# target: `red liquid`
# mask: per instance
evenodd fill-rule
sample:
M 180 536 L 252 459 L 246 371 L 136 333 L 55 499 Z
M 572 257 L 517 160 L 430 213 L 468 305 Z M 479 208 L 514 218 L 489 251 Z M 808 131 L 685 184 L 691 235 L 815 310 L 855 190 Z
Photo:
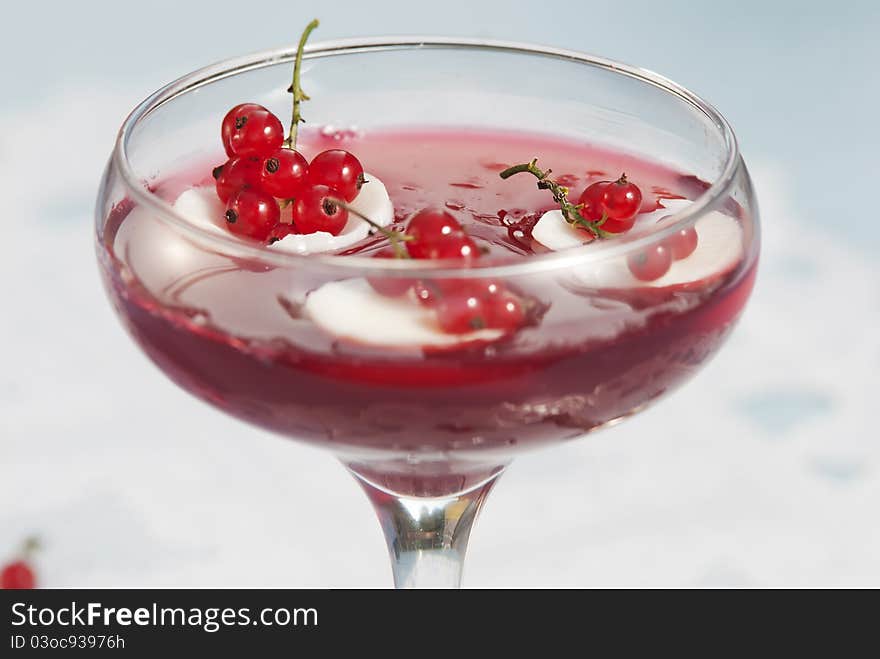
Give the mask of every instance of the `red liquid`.
M 331 337 L 298 314 L 305 293 L 326 281 L 307 269 L 291 274 L 228 258 L 219 265 L 174 273 L 163 287 L 143 279 L 147 223 L 122 202 L 109 217 L 104 230 L 104 274 L 118 312 L 148 355 L 180 386 L 229 413 L 270 430 L 331 448 L 372 480 L 409 494 L 432 494 L 462 486 L 503 462 L 516 450 L 577 437 L 636 410 L 682 382 L 718 349 L 745 304 L 754 280 L 756 254 L 747 252 L 739 265 L 710 282 L 683 290 L 596 291 L 573 285 L 563 272 L 506 282 L 539 303 L 541 314 L 533 325 L 499 341 L 440 350 L 406 350 L 359 345 Z M 644 190 L 648 207 L 660 196 L 696 196 L 700 181 L 631 157 L 542 136 L 437 131 L 368 134 L 339 141 L 307 134 L 307 156 L 331 145 L 350 149 L 387 187 L 399 219 L 424 206 L 446 206 L 491 253 L 528 256 L 536 249 L 529 239 L 509 229 L 509 224 L 555 207 L 552 198 L 525 175 L 503 182 L 496 174 L 506 165 L 538 157 L 577 193 L 590 181 L 626 174 Z M 157 193 L 172 197 L 194 179 L 166 181 Z M 370 239 L 348 252 L 374 249 L 378 241 Z

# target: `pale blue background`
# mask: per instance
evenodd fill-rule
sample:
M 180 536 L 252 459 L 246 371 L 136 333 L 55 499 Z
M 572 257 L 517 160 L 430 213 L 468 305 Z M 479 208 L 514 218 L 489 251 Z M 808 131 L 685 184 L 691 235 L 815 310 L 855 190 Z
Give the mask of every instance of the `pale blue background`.
M 294 43 L 305 20 L 319 14 L 324 23 L 314 39 L 387 34 L 464 35 L 536 42 L 600 54 L 658 71 L 703 95 L 721 109 L 735 127 L 746 155 L 770 154 L 791 166 L 797 194 L 809 199 L 808 218 L 863 241 L 874 250 L 880 245 L 880 222 L 872 221 L 860 202 L 880 177 L 877 152 L 880 141 L 878 65 L 880 61 L 880 5 L 870 1 L 824 3 L 789 0 L 743 0 L 735 2 L 692 2 L 684 0 L 608 2 L 541 2 L 444 0 L 440 2 L 325 0 L 321 2 L 263 0 L 253 5 L 236 0 L 189 2 L 159 0 L 147 3 L 102 1 L 17 3 L 0 49 L 3 57 L 3 101 L 9 106 L 24 108 L 49 94 L 54 84 L 64 81 L 98 85 L 120 85 L 146 92 L 199 66 L 236 54 Z
M 720 108 L 735 127 L 754 176 L 766 225 L 762 269 L 754 299 L 729 347 L 692 383 L 653 410 L 598 437 L 524 458 L 503 478 L 474 534 L 467 580 L 470 585 L 880 585 L 880 449 L 873 419 L 880 382 L 880 225 L 877 216 L 880 9 L 873 3 L 727 2 L 412 2 L 322 1 L 318 38 L 405 33 L 464 35 L 536 42 L 592 52 L 651 68 L 695 90 Z M 20 2 L 4 10 L 5 37 L 0 42 L 0 178 L 3 302 L 0 333 L 0 559 L 25 535 L 37 531 L 47 544 L 38 564 L 45 585 L 383 585 L 390 582 L 378 527 L 359 490 L 328 455 L 250 430 L 179 393 L 138 353 L 112 316 L 98 284 L 90 242 L 91 207 L 100 173 L 120 121 L 137 100 L 169 80 L 218 58 L 291 43 L 318 5 L 304 2 Z

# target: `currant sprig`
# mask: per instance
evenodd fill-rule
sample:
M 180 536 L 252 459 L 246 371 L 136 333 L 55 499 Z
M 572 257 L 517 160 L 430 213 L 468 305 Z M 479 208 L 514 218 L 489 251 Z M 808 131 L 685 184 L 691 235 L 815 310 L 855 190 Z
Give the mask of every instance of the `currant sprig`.
M 500 177 L 505 180 L 519 173 L 530 173 L 538 179 L 537 184 L 538 189 L 550 191 L 555 201 L 560 205 L 560 209 L 564 218 L 569 224 L 586 230 L 596 238 L 608 238 L 615 234 L 603 230 L 602 227 L 608 219 L 607 214 L 603 212 L 601 217 L 596 220 L 589 220 L 581 214 L 582 204 L 572 204 L 567 197 L 569 189 L 550 178 L 551 170 L 542 171 L 537 165 L 537 158 L 529 162 L 511 166 L 499 173 Z
M 292 83 L 287 90 L 293 97 L 290 126 L 286 136 L 280 120 L 264 106 L 254 103 L 242 103 L 229 110 L 221 123 L 221 137 L 228 160 L 212 172 L 218 197 L 227 206 L 224 215 L 229 232 L 270 245 L 291 235 L 321 232 L 340 235 L 352 215 L 367 223 L 373 233 L 380 233 L 390 244 L 373 253 L 373 258 L 384 258 L 458 261 L 465 268 L 485 253 L 452 215 L 443 209 L 425 208 L 413 214 L 402 231 L 385 227 L 352 205 L 367 182 L 359 159 L 343 149 L 328 149 L 314 156 L 310 162 L 296 150 L 299 124 L 303 122 L 302 103 L 310 98 L 301 87 L 302 63 L 306 41 L 320 23 L 316 18 L 305 27 L 295 52 Z M 388 297 L 410 296 L 413 302 L 434 309 L 439 327 L 450 333 L 466 333 L 482 329 L 513 332 L 528 323 L 536 306 L 521 294 L 493 280 L 467 278 L 457 281 L 414 280 L 408 277 L 366 277 L 375 292 Z M 539 173 L 539 184 L 550 189 L 556 184 L 532 164 Z M 290 208 L 289 220 L 281 221 L 281 209 Z M 568 189 L 560 188 L 562 194 L 554 194 L 564 202 Z
M 301 35 L 295 57 L 292 82 L 287 91 L 293 95 L 292 116 L 289 131 L 284 143 L 288 148 L 295 149 L 299 123 L 305 121 L 302 117 L 300 108 L 302 101 L 311 99 L 303 90 L 300 81 L 301 68 L 305 45 L 310 35 L 320 24 L 317 17 L 308 24 Z
M 368 224 L 372 230 L 381 234 L 388 239 L 393 253 L 393 258 L 409 259 L 411 257 L 406 248 L 405 243 L 413 238 L 400 231 L 389 229 L 381 225 L 345 202 L 339 199 L 329 198 L 328 201 L 351 214 L 357 217 Z
M 366 181 L 362 164 L 353 154 L 341 149 L 330 149 L 317 154 L 310 163 L 296 148 L 299 123 L 303 122 L 301 106 L 309 97 L 301 87 L 301 74 L 305 45 L 310 35 L 320 24 L 315 18 L 303 30 L 295 53 L 292 82 L 287 91 L 293 96 L 290 126 L 286 136 L 280 120 L 264 106 L 254 103 L 239 104 L 228 111 L 221 124 L 221 136 L 228 161 L 213 170 L 217 195 L 226 206 L 225 215 L 227 229 L 236 235 L 271 244 L 291 234 L 310 234 L 320 231 L 338 235 L 345 229 L 349 215 L 347 208 L 333 202 L 336 198 L 350 203 L 357 197 Z M 280 210 L 291 207 L 290 219 L 282 223 Z

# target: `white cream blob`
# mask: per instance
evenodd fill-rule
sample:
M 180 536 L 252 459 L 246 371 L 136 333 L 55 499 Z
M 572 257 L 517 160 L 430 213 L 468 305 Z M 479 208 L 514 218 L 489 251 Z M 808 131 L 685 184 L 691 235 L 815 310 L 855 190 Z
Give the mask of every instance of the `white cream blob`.
M 327 283 L 307 295 L 303 309 L 305 314 L 318 326 L 333 336 L 365 344 L 402 348 L 447 347 L 475 341 L 493 341 L 505 334 L 499 330 L 485 329 L 462 334 L 453 334 L 442 331 L 437 322 L 435 312 L 421 304 L 412 295 L 390 298 L 377 293 L 363 277 Z M 364 239 L 369 233 L 370 225 L 351 213 L 349 221 L 338 236 L 323 232 L 290 235 L 272 245 L 272 249 L 301 254 L 338 250 Z M 174 209 L 196 226 L 211 231 L 229 235 L 224 218 L 225 206 L 217 197 L 213 185 L 185 190 L 174 203 Z M 382 226 L 393 223 L 394 209 L 384 184 L 375 176 L 365 174 L 368 181 L 351 204 L 353 208 Z M 181 266 L 183 256 L 175 256 L 175 263 Z M 179 241 L 165 243 L 177 246 Z
M 367 237 L 371 226 L 351 212 L 349 220 L 339 235 L 335 236 L 327 232 L 317 232 L 310 234 L 291 234 L 272 244 L 271 249 L 298 254 L 308 254 L 339 250 L 354 244 Z M 225 206 L 218 198 L 213 185 L 187 189 L 179 195 L 172 207 L 194 225 L 210 231 L 232 235 L 225 226 Z M 349 206 L 384 227 L 394 220 L 394 208 L 384 184 L 375 176 L 365 173 L 367 182 Z M 286 212 L 289 218 L 289 208 Z
M 173 205 L 174 210 L 185 218 L 192 224 L 200 228 L 226 235 L 232 235 L 226 227 L 225 214 L 226 209 L 225 205 L 217 196 L 214 185 L 187 189 L 179 195 Z
M 575 227 L 567 222 L 559 209 L 554 209 L 544 213 L 534 226 L 532 232 L 532 238 L 542 245 L 554 251 L 580 246 L 588 242 L 588 234 L 583 230 Z
M 589 235 L 585 230 L 577 228 L 566 222 L 560 210 L 554 209 L 543 214 L 533 228 L 531 237 L 544 246 L 555 251 L 579 246 L 589 242 Z M 662 203 L 664 207 L 655 211 L 641 214 L 637 217 L 637 223 L 632 231 L 636 231 L 648 229 L 656 222 L 691 205 L 692 201 L 680 199 L 663 199 Z
M 437 323 L 435 312 L 421 304 L 411 295 L 392 298 L 377 293 L 364 278 L 354 278 L 325 284 L 307 295 L 303 313 L 320 327 L 332 335 L 365 344 L 406 348 L 419 347 L 446 347 L 479 340 L 486 341 L 496 340 L 504 334 L 501 330 L 489 329 L 479 330 L 463 334 L 444 333 Z
M 577 278 L 582 284 L 597 288 L 622 288 L 653 287 L 658 288 L 687 285 L 710 280 L 731 270 L 742 259 L 744 252 L 744 243 L 742 226 L 737 220 L 715 210 L 699 218 L 694 225 L 698 236 L 698 244 L 694 252 L 684 259 L 674 261 L 667 273 L 658 279 L 646 282 L 636 279 L 629 270 L 626 257 L 606 259 L 577 269 Z M 559 250 L 579 246 L 589 242 L 588 233 L 567 223 L 559 209 L 546 212 L 533 228 L 532 236 L 536 241 L 552 250 Z M 687 200 L 665 199 L 661 201 L 665 207 L 649 213 L 640 214 L 632 231 L 639 234 L 645 234 L 656 228 L 656 224 L 665 218 L 684 209 L 693 203 Z
M 334 236 L 327 232 L 317 232 L 309 234 L 291 234 L 269 246 L 273 249 L 296 254 L 306 254 L 340 250 L 356 243 L 367 237 L 371 228 L 369 224 L 353 213 L 349 213 L 349 220 L 339 235 Z M 389 225 L 394 220 L 394 208 L 384 184 L 375 176 L 365 172 L 366 181 L 357 196 L 349 205 L 355 210 L 381 226 Z

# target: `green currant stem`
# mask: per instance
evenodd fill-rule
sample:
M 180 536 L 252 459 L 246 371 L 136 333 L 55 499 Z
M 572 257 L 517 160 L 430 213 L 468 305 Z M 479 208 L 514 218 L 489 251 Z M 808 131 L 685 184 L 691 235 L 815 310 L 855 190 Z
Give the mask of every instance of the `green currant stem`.
M 410 258 L 410 257 L 403 244 L 412 238 L 398 231 L 388 229 L 352 207 L 343 201 L 338 199 L 328 197 L 329 201 L 334 204 L 354 215 L 365 222 L 388 239 L 395 254 L 395 258 Z
M 292 118 L 288 135 L 284 143 L 285 146 L 294 149 L 296 145 L 298 129 L 298 124 L 303 121 L 301 114 L 300 105 L 302 101 L 309 100 L 309 96 L 302 90 L 300 82 L 300 74 L 305 44 L 312 31 L 318 27 L 319 23 L 318 19 L 314 19 L 305 28 L 300 38 L 295 58 L 292 83 L 287 91 L 293 95 L 293 101 Z
M 570 224 L 586 230 L 597 238 L 607 238 L 615 235 L 600 228 L 608 218 L 604 215 L 600 220 L 592 221 L 586 219 L 579 213 L 581 205 L 572 204 L 567 197 L 569 189 L 550 179 L 551 170 L 542 171 L 537 165 L 537 158 L 532 161 L 512 166 L 500 172 L 499 176 L 505 180 L 518 173 L 529 173 L 537 178 L 537 188 L 543 190 L 549 190 L 558 204 L 565 220 Z
M 27 560 L 31 559 L 36 552 L 40 549 L 41 544 L 39 540 L 36 536 L 29 536 L 22 545 L 21 557 Z

